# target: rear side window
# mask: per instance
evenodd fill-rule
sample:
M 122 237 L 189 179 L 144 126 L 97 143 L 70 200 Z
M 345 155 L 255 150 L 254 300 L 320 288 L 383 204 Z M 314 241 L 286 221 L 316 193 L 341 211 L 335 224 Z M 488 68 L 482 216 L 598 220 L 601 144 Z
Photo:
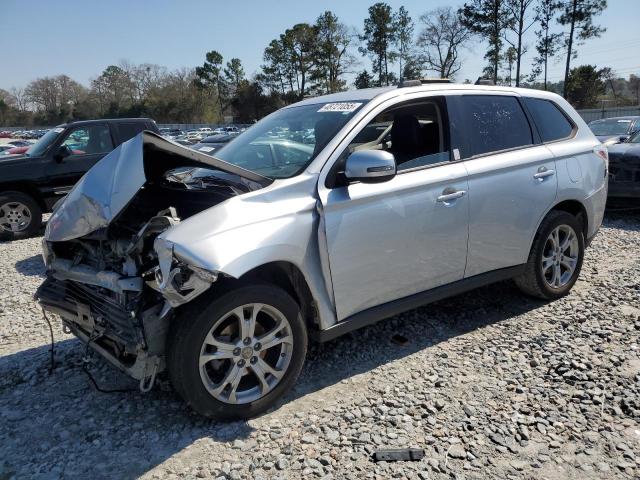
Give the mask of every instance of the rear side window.
M 524 101 L 532 116 L 543 142 L 549 142 L 569 137 L 573 130 L 573 126 L 566 117 L 555 104 L 547 100 L 531 98 L 525 98 Z
M 464 132 L 469 148 L 468 156 L 472 156 L 530 145 L 533 143 L 531 128 L 519 102 L 515 97 L 506 96 L 474 95 L 465 95 L 461 97 Z
M 145 130 L 145 123 L 118 123 L 117 126 L 118 129 L 120 142 L 123 143 L 137 135 L 139 133 Z

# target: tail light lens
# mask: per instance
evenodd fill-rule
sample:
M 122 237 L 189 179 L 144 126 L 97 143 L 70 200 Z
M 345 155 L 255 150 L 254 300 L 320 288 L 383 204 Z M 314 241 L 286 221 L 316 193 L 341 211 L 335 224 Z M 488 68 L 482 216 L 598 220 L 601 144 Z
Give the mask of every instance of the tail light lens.
M 608 152 L 605 146 L 602 145 L 594 147 L 593 152 L 599 156 L 605 163 L 606 168 L 608 169 L 609 159 Z

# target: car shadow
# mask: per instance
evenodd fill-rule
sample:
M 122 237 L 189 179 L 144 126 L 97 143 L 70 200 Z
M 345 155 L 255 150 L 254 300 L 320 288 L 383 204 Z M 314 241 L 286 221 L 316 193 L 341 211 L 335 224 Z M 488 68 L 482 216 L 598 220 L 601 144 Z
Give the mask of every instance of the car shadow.
M 26 258 L 20 260 L 15 263 L 15 268 L 17 272 L 23 275 L 28 276 L 40 276 L 44 277 L 46 268 L 41 254 L 37 254 L 30 257 Z
M 130 393 L 100 393 L 93 388 L 78 363 L 85 349 L 78 340 L 68 339 L 56 343 L 57 366 L 51 375 L 47 375 L 50 349 L 46 345 L 0 357 L 0 403 L 7 406 L 5 412 L 0 414 L 0 433 L 5 429 L 4 438 L 11 438 L 20 453 L 8 459 L 10 468 L 19 474 L 22 462 L 41 457 L 43 466 L 61 462 L 65 476 L 81 478 L 90 475 L 95 479 L 108 477 L 110 472 L 118 471 L 119 478 L 137 478 L 195 442 L 228 442 L 247 439 L 255 429 L 245 421 L 222 423 L 209 421 L 190 411 L 164 381 L 145 396 L 136 391 L 137 384 L 98 358 L 91 366 L 92 374 L 102 389 L 132 389 Z M 294 389 L 280 401 L 276 409 L 349 378 L 479 328 L 504 321 L 545 304 L 521 295 L 510 282 L 501 282 L 393 317 L 324 344 L 311 344 L 302 374 Z M 58 438 L 73 438 L 75 442 L 64 442 L 64 455 L 54 449 L 43 454 L 42 444 L 54 446 Z M 47 424 L 58 426 L 54 431 L 47 431 L 31 419 L 47 416 Z M 77 467 L 76 463 L 89 449 L 93 458 Z M 134 439 L 118 439 L 125 425 L 127 434 L 133 433 Z M 409 340 L 401 345 L 392 341 L 394 334 Z

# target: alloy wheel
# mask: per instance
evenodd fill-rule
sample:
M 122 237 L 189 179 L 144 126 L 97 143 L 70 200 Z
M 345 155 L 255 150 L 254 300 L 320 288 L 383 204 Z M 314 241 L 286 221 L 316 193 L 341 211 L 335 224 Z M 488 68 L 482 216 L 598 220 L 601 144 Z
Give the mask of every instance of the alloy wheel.
M 278 310 L 270 305 L 255 303 L 238 306 L 217 320 L 206 336 L 202 345 L 199 358 L 200 377 L 207 391 L 216 399 L 224 403 L 237 404 L 246 404 L 262 398 L 275 388 L 286 372 L 293 354 L 293 338 L 291 326 L 285 316 Z
M 0 230 L 15 233 L 21 232 L 27 229 L 31 223 L 32 219 L 32 215 L 30 210 L 27 206 L 20 202 L 8 202 L 0 205 Z
M 576 270 L 579 256 L 579 245 L 578 238 L 573 228 L 567 225 L 558 225 L 549 235 L 545 243 L 542 258 L 541 265 L 543 276 L 547 284 L 552 288 L 556 289 L 561 288 L 570 282 Z

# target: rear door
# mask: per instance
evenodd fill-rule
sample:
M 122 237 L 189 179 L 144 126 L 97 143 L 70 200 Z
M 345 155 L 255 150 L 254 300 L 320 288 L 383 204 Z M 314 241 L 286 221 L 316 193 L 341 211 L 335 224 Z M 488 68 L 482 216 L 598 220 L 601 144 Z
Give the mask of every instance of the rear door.
M 531 242 L 538 224 L 544 214 L 552 205 L 556 197 L 557 189 L 556 167 L 553 155 L 547 147 L 541 144 L 538 134 L 530 122 L 518 96 L 493 94 L 487 95 L 460 95 L 452 98 L 456 144 L 455 156 L 463 160 L 468 173 L 469 193 L 469 243 L 465 278 L 486 272 L 525 263 L 528 257 Z
M 117 132 L 116 136 L 118 145 L 127 141 L 148 128 L 147 124 L 141 121 L 139 122 L 119 122 L 112 124 Z

